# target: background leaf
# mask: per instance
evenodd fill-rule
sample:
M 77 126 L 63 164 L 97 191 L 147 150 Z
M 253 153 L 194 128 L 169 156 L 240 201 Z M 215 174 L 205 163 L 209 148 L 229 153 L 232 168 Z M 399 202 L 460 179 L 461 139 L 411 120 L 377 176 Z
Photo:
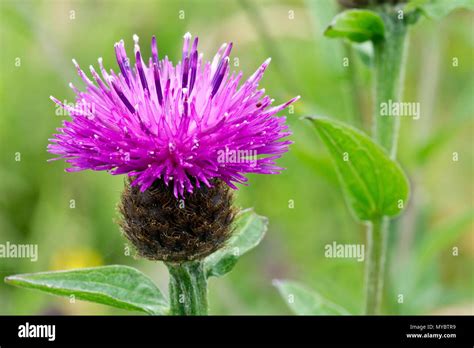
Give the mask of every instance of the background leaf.
M 472 209 L 468 209 L 466 212 L 433 230 L 429 234 L 425 235 L 420 244 L 419 249 L 416 254 L 417 260 L 417 264 L 423 272 L 429 264 L 433 264 L 433 258 L 440 255 L 444 251 L 452 253 L 452 248 L 462 235 L 472 231 L 469 227 L 472 223 L 474 219 L 474 213 Z
M 474 10 L 474 0 L 411 0 L 407 5 L 405 9 L 406 11 L 410 11 L 418 9 L 426 16 L 433 19 L 440 19 L 456 9 L 463 8 Z
M 367 10 L 348 10 L 338 14 L 324 32 L 324 35 L 331 38 L 345 38 L 351 41 L 358 42 L 373 40 L 373 41 L 383 39 L 384 35 L 384 23 L 380 16 L 375 12 Z
M 324 118 L 312 118 L 311 120 L 315 126 L 317 131 L 333 157 L 346 198 L 357 218 L 363 221 L 369 221 L 382 216 L 396 216 L 406 205 L 409 192 L 409 185 L 408 180 L 397 162 L 391 160 L 385 151 L 368 136 L 352 127 Z M 403 204 L 399 205 L 400 199 Z
M 229 272 L 235 265 L 239 257 L 259 244 L 263 238 L 267 229 L 268 219 L 258 215 L 251 209 L 247 209 L 240 212 L 236 219 L 236 223 L 235 231 L 225 247 L 208 256 L 204 261 L 205 270 L 207 277 L 214 276 L 221 276 Z
M 113 265 L 100 267 L 79 269 L 67 271 L 46 272 L 16 275 L 5 278 L 7 283 L 21 287 L 34 289 L 53 294 L 63 296 L 74 295 L 76 299 L 99 303 L 119 308 L 144 312 L 150 314 L 165 314 L 168 309 L 167 301 L 154 283 L 145 275 L 136 269 L 126 266 Z
M 308 289 L 303 285 L 293 281 L 283 280 L 275 280 L 274 284 L 290 308 L 295 314 L 302 315 L 346 315 L 351 314 L 343 308 L 329 301 L 317 293 Z

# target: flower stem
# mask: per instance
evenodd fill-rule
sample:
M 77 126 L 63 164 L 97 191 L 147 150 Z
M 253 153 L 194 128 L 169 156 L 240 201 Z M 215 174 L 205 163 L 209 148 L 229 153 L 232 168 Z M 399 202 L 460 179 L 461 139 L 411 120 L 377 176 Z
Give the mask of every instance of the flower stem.
M 171 310 L 171 315 L 208 315 L 207 288 L 207 279 L 203 267 L 202 261 L 192 261 L 178 264 L 170 263 L 166 264 L 168 268 L 170 276 L 169 287 L 169 291 Z
M 385 39 L 374 43 L 375 90 L 375 100 L 373 126 L 374 138 L 382 147 L 384 147 L 393 159 L 396 157 L 398 136 L 398 131 L 400 123 L 400 117 L 397 115 L 391 117 L 389 105 L 400 101 L 403 81 L 407 31 L 407 25 L 403 19 L 399 19 L 397 12 L 389 13 L 390 9 L 379 11 L 385 25 Z M 382 113 L 382 105 L 385 105 L 389 115 Z
M 385 149 L 392 159 L 396 158 L 400 120 L 398 115 L 391 115 L 389 105 L 400 101 L 403 82 L 407 36 L 407 21 L 403 18 L 399 18 L 400 13 L 390 6 L 377 9 L 385 24 L 385 36 L 383 40 L 374 42 L 375 95 L 375 99 L 373 123 L 373 139 Z M 387 235 L 390 222 L 387 217 L 380 217 L 368 223 L 367 232 L 368 254 L 366 269 L 366 297 L 365 314 L 379 314 L 383 287 L 385 257 L 387 245 Z M 384 104 L 388 115 L 381 112 Z
M 382 217 L 369 223 L 367 230 L 368 252 L 366 274 L 366 295 L 365 314 L 378 314 L 380 306 L 382 294 L 384 275 L 384 268 L 387 239 L 387 230 L 389 221 L 387 217 Z

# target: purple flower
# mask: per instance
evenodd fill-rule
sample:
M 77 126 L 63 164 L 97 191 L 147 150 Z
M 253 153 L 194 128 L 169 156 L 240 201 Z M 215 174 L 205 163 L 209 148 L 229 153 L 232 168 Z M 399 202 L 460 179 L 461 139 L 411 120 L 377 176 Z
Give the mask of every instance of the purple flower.
M 123 40 L 115 44 L 115 53 L 121 73 L 107 72 L 99 58 L 102 80 L 91 65 L 90 69 L 94 82 L 89 79 L 74 60 L 78 73 L 87 86 L 85 91 L 80 91 L 70 84 L 76 95 L 76 102 L 74 106 L 64 104 L 52 96 L 53 101 L 69 112 L 73 120 L 64 122 L 48 146 L 48 151 L 58 155 L 72 165 L 66 171 L 95 170 L 106 170 L 113 174 L 127 174 L 135 179 L 131 185 L 139 185 L 141 191 L 145 191 L 157 178 L 174 185 L 174 195 L 178 197 L 204 184 L 210 187 L 212 179 L 220 179 L 236 190 L 234 183 L 246 183 L 245 173 L 277 174 L 282 170 L 274 161 L 287 151 L 291 140 L 281 140 L 291 134 L 284 118 L 274 116 L 300 97 L 296 97 L 283 105 L 271 106 L 273 101 L 258 84 L 270 61 L 266 60 L 250 78 L 238 87 L 243 74 L 229 73 L 232 43 L 222 45 L 212 62 L 205 62 L 197 50 L 198 38 L 191 43 L 191 34 L 184 35 L 183 59 L 175 66 L 166 57 L 159 61 L 156 37 L 152 38 L 151 49 L 152 55 L 147 65 L 143 60 L 138 44 L 138 37 L 134 35 L 135 47 L 135 63 L 132 67 L 126 55 Z

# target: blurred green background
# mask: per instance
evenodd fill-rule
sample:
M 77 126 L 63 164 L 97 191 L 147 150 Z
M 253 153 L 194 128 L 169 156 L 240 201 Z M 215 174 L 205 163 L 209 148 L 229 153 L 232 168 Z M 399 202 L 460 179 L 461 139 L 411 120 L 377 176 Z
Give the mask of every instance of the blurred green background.
M 0 64 L 0 149 L 0 243 L 34 243 L 39 245 L 39 258 L 36 263 L 26 259 L 0 259 L 0 275 L 109 264 L 123 264 L 135 266 L 155 279 L 163 290 L 167 291 L 167 271 L 163 265 L 125 255 L 126 242 L 114 221 L 118 218 L 116 207 L 125 178 L 100 172 L 64 173 L 64 162 L 47 163 L 46 143 L 65 117 L 55 115 L 56 108 L 49 95 L 74 103 L 74 95 L 67 85 L 71 81 L 82 90 L 83 86 L 71 62 L 74 57 L 86 72 L 89 64 L 97 66 L 97 57 L 103 57 L 105 66 L 117 70 L 112 44 L 123 38 L 129 51 L 133 47 L 132 34 L 139 34 L 143 53 L 148 58 L 150 37 L 156 34 L 161 56 L 166 54 L 174 61 L 180 60 L 183 34 L 188 31 L 200 37 L 200 51 L 210 60 L 222 42 L 234 41 L 233 57 L 237 57 L 240 69 L 248 76 L 270 55 L 273 59 L 261 84 L 279 103 L 297 95 L 303 96 L 288 117 L 295 144 L 279 163 L 288 169 L 280 175 L 269 176 L 250 175 L 250 185 L 237 191 L 237 203 L 243 207 L 253 206 L 259 214 L 269 216 L 271 226 L 262 244 L 245 256 L 228 276 L 210 281 L 210 313 L 215 314 L 290 314 L 289 310 L 272 285 L 272 280 L 286 278 L 300 281 L 356 314 L 361 312 L 363 301 L 363 264 L 353 259 L 329 259 L 324 257 L 324 246 L 329 243 L 365 243 L 364 226 L 357 224 L 347 210 L 328 154 L 312 128 L 301 116 L 314 114 L 331 116 L 370 131 L 371 99 L 370 70 L 349 47 L 340 41 L 323 38 L 322 31 L 339 9 L 335 1 L 143 1 L 22 1 L 0 0 L 1 9 Z M 390 268 L 387 272 L 383 311 L 391 314 L 474 313 L 473 153 L 474 69 L 474 14 L 460 9 L 439 22 L 423 20 L 411 29 L 404 100 L 421 102 L 420 120 L 402 119 L 400 136 L 399 161 L 408 173 L 413 189 L 412 199 L 404 215 L 396 220 L 390 232 L 389 253 Z M 122 314 L 126 312 L 83 302 L 70 304 L 68 300 L 9 286 L 0 281 L 0 314 Z M 343 57 L 350 57 L 350 67 L 343 67 Z M 404 304 L 397 303 L 398 294 L 404 294 Z M 453 247 L 459 247 L 459 256 L 453 256 Z M 459 153 L 459 161 L 453 161 L 453 152 Z M 458 58 L 459 66 L 452 66 L 453 58 Z

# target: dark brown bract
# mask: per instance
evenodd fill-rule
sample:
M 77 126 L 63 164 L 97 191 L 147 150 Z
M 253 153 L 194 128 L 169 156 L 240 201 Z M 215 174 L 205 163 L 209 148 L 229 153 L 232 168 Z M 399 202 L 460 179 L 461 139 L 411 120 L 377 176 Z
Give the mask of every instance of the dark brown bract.
M 221 248 L 230 236 L 232 231 L 232 223 L 237 212 L 233 205 L 233 192 L 224 182 L 217 180 L 212 183 L 213 187 L 202 187 L 178 200 L 173 193 L 173 185 L 166 186 L 162 180 L 157 180 L 146 192 L 141 192 L 137 186 L 131 186 L 128 182 L 122 195 L 121 202 L 119 207 L 122 217 L 120 225 L 126 237 L 136 248 L 139 255 L 152 260 L 159 260 L 178 263 L 193 260 L 201 259 Z

